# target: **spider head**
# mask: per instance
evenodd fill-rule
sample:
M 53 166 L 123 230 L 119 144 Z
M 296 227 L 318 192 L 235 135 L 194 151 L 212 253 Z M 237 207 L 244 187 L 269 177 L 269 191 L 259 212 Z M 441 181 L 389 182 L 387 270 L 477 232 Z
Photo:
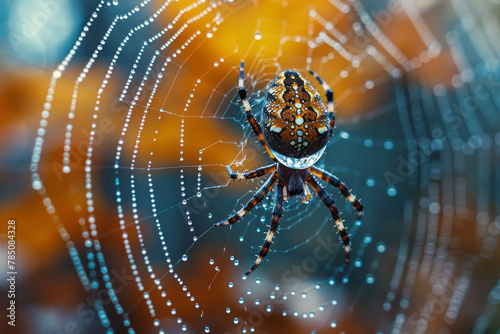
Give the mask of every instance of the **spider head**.
M 262 126 L 265 140 L 275 156 L 284 165 L 294 169 L 305 169 L 315 164 L 324 152 L 330 136 L 331 129 L 327 110 L 318 92 L 310 82 L 300 74 L 294 71 L 287 70 L 279 74 L 271 83 L 267 93 L 263 111 Z

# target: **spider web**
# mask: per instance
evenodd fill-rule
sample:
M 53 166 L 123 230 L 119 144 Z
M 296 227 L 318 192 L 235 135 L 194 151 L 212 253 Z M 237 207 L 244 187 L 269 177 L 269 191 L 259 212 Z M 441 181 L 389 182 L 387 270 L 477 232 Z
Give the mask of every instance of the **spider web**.
M 376 3 L 353 0 L 260 2 L 230 1 L 129 1 L 98 2 L 71 50 L 52 74 L 32 156 L 32 187 L 37 190 L 67 248 L 80 282 L 92 299 L 83 309 L 74 310 L 84 331 L 98 321 L 107 332 L 204 332 L 273 333 L 283 331 L 326 333 L 334 329 L 347 332 L 455 332 L 459 329 L 477 333 L 498 329 L 499 275 L 490 269 L 498 265 L 497 241 L 500 230 L 498 210 L 500 138 L 497 134 L 500 120 L 498 21 L 498 2 L 454 0 L 438 2 L 405 0 Z M 307 204 L 294 197 L 287 202 L 275 243 L 259 270 L 246 277 L 242 274 L 252 265 L 270 221 L 274 192 L 231 228 L 212 228 L 248 201 L 266 179 L 230 183 L 225 166 L 241 171 L 271 163 L 247 123 L 236 94 L 237 72 L 241 58 L 245 61 L 245 82 L 257 120 L 267 84 L 281 71 L 292 67 L 305 75 L 310 68 L 321 75 L 335 92 L 337 130 L 318 166 L 338 175 L 363 202 L 366 216 L 359 222 L 352 207 L 337 190 L 329 187 L 352 239 L 351 266 L 343 267 L 344 253 L 326 207 L 315 197 Z M 63 197 L 73 203 L 68 215 L 59 204 Z M 90 324 L 84 311 L 97 315 Z

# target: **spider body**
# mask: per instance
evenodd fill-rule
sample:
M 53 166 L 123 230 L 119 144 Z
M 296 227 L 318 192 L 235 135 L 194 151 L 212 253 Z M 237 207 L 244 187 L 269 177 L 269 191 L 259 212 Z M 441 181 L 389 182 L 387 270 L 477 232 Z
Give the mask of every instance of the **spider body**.
M 234 172 L 227 166 L 230 179 L 251 179 L 273 173 L 245 206 L 226 220 L 219 222 L 215 226 L 232 225 L 264 199 L 271 189 L 276 188 L 272 219 L 270 227 L 257 259 L 246 275 L 254 271 L 267 254 L 282 215 L 283 201 L 292 196 L 304 194 L 303 201 L 309 201 L 312 196 L 309 187 L 313 189 L 330 211 L 340 234 L 346 253 L 346 264 L 349 260 L 350 241 L 332 198 L 320 184 L 318 178 L 325 181 L 338 188 L 341 192 L 352 204 L 358 212 L 358 217 L 362 216 L 363 206 L 350 192 L 344 183 L 335 176 L 314 166 L 325 150 L 329 139 L 332 135 L 335 124 L 333 93 L 327 84 L 314 72 L 310 71 L 326 91 L 327 104 L 324 104 L 318 92 L 310 82 L 299 73 L 288 70 L 281 73 L 272 81 L 266 94 L 266 98 L 261 125 L 255 119 L 248 101 L 243 76 L 244 62 L 240 67 L 238 90 L 248 120 L 255 134 L 266 151 L 276 163 L 245 173 Z

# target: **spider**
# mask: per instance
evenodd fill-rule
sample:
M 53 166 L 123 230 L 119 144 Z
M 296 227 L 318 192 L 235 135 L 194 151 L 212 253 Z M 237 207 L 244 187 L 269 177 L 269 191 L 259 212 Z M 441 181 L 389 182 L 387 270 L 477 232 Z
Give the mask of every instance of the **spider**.
M 350 192 L 345 184 L 332 174 L 314 166 L 324 152 L 327 144 L 332 135 L 335 124 L 333 93 L 329 86 L 314 71 L 309 71 L 323 87 L 326 92 L 326 107 L 315 87 L 299 73 L 289 70 L 280 73 L 271 83 L 266 94 L 261 125 L 256 121 L 247 97 L 247 92 L 244 86 L 244 61 L 239 68 L 238 94 L 244 107 L 248 121 L 259 141 L 269 156 L 274 160 L 273 164 L 245 173 L 233 172 L 229 166 L 226 167 L 231 179 L 236 180 L 251 179 L 271 173 L 271 175 L 245 206 L 226 220 L 216 223 L 215 226 L 232 225 L 264 199 L 273 187 L 277 188 L 273 209 L 272 220 L 263 245 L 254 264 L 244 275 L 249 275 L 258 267 L 268 252 L 282 214 L 283 200 L 296 195 L 302 195 L 305 203 L 313 197 L 309 185 L 329 209 L 337 227 L 344 245 L 346 254 L 346 263 L 349 262 L 350 239 L 341 220 L 333 199 L 320 184 L 318 178 L 340 189 L 343 196 L 347 198 L 358 212 L 359 219 L 363 214 L 363 206 Z

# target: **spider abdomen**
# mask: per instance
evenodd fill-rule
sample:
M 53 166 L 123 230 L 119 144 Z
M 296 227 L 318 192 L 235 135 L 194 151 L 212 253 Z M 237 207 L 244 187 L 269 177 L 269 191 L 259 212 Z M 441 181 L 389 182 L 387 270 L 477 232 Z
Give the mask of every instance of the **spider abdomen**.
M 310 82 L 300 74 L 294 71 L 288 70 L 279 74 L 272 82 L 267 92 L 262 121 L 264 137 L 270 148 L 278 154 L 293 158 L 303 158 L 316 153 L 325 147 L 329 139 L 330 129 L 328 113 L 318 92 Z

